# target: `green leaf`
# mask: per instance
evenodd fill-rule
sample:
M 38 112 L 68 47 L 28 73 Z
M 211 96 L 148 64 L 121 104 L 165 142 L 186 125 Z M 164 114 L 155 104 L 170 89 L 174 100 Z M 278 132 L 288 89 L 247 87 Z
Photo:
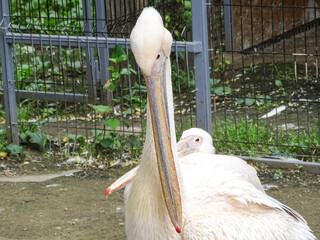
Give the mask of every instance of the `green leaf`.
M 101 121 L 102 124 L 107 125 L 108 125 L 107 120 L 103 119 Z
M 106 113 L 110 112 L 111 108 L 109 106 L 99 105 L 92 105 L 92 107 L 96 112 L 101 113 Z
M 85 139 L 83 135 L 79 134 L 77 136 L 77 141 L 80 142 L 84 143 L 85 141 Z
M 236 104 L 239 105 L 243 104 L 244 103 L 244 99 L 243 98 L 239 98 L 236 100 Z
M 137 75 L 137 71 L 130 67 L 129 68 L 130 72 L 131 72 L 136 75 Z
M 83 135 L 79 134 L 77 135 L 73 134 L 69 134 L 65 136 L 64 135 L 64 139 L 65 137 L 67 138 L 69 142 L 75 142 L 75 141 L 83 143 L 85 142 L 85 139 Z
M 256 95 L 256 98 L 257 102 L 261 103 L 259 104 L 264 104 L 265 100 L 264 102 L 265 99 L 263 95 Z
M 216 79 L 210 78 L 210 85 L 212 86 L 218 83 L 218 80 Z
M 120 125 L 120 121 L 114 118 L 109 118 L 106 123 L 107 123 L 107 124 L 113 131 Z
M 50 108 L 45 108 L 43 112 L 43 116 L 45 117 L 53 114 L 56 110 L 57 109 L 52 108 L 48 107 Z
M 125 54 L 122 55 L 117 58 L 117 63 L 120 63 L 126 61 L 128 58 L 129 57 Z
M 251 98 L 245 98 L 245 104 L 246 106 L 250 106 L 254 104 L 255 103 L 255 99 Z
M 226 94 L 231 94 L 232 92 L 232 91 L 230 87 L 218 86 L 215 88 L 214 89 L 214 93 L 219 96 Z
M 123 115 L 126 117 L 128 115 L 130 115 L 135 111 L 131 109 L 133 108 L 128 108 L 127 110 L 123 111 Z
M 171 20 L 171 19 L 170 15 L 166 14 L 168 15 L 165 15 L 165 22 L 170 22 Z
M 191 10 L 191 1 L 185 1 L 185 9 L 187 10 Z
M 112 53 L 111 57 L 116 59 L 123 55 L 127 55 L 125 49 L 119 45 L 116 45 L 113 50 Z
M 23 142 L 27 143 L 28 141 L 29 136 L 23 131 L 20 131 L 19 136 L 22 140 L 22 142 Z
M 110 81 L 110 85 L 108 87 L 111 92 L 115 91 L 115 90 L 117 86 L 115 82 L 116 81 Z
M 219 87 L 214 88 L 214 93 L 219 96 L 223 95 L 223 87 L 221 86 L 217 86 Z
M 283 85 L 282 86 L 282 81 L 280 80 L 276 80 L 275 83 L 277 87 L 281 88 Z
M 232 93 L 232 89 L 230 87 L 226 86 L 227 87 L 224 87 L 225 94 L 231 94 Z
M 0 136 L 6 136 L 7 133 L 6 128 L 1 128 L 0 131 Z
M 129 75 L 130 74 L 130 70 L 127 68 L 123 68 L 122 70 L 121 68 L 120 74 L 123 75 Z
M 133 135 L 129 135 L 126 140 L 127 145 L 128 145 L 133 148 L 138 147 L 140 147 L 140 143 L 137 138 L 137 137 Z
M 122 147 L 121 146 L 121 142 L 117 140 L 114 140 L 114 145 L 118 148 Z
M 13 144 L 9 144 L 6 148 L 10 153 L 10 155 L 19 155 L 23 153 L 23 147 L 12 143 Z
M 109 58 L 109 61 L 116 63 L 117 63 L 117 59 L 115 58 Z M 113 71 L 114 69 L 113 67 L 113 70 L 109 69 L 107 69 Z
M 112 72 L 112 76 L 114 79 L 118 79 L 120 76 L 121 75 L 117 72 Z
M 120 103 L 120 99 L 114 98 L 112 100 L 113 103 Z
M 266 98 L 266 102 L 269 104 L 273 103 L 272 102 L 272 97 L 267 95 L 264 97 Z
M 111 138 L 105 138 L 100 141 L 101 146 L 106 148 L 110 148 L 113 143 L 113 139 Z
M 47 134 L 43 133 L 39 130 L 37 130 L 34 132 L 32 132 L 28 130 L 26 133 L 30 138 L 30 142 L 34 143 L 38 145 L 42 148 L 45 146 L 47 139 Z
M 109 66 L 107 69 L 107 70 L 114 71 L 115 70 L 114 66 Z M 110 60 L 110 59 L 109 58 L 109 60 Z
M 135 88 L 139 89 L 141 92 L 147 92 L 147 89 L 145 85 L 139 84 L 135 82 L 134 87 Z

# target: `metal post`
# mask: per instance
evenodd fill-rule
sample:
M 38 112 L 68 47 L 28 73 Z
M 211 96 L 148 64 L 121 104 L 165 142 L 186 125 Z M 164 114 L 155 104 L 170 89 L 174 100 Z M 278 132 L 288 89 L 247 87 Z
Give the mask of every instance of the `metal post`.
M 99 45 L 98 49 L 99 59 L 99 75 L 101 94 L 101 103 L 108 105 L 111 105 L 113 96 L 112 92 L 109 91 L 104 89 L 103 87 L 107 81 L 108 80 L 110 79 L 110 75 L 108 70 L 107 69 L 109 65 L 108 58 L 109 60 L 109 51 L 108 46 L 106 47 L 100 47 Z M 106 12 L 105 4 L 105 0 L 96 0 L 95 3 L 96 12 L 97 28 L 97 36 L 100 37 L 105 37 L 105 38 L 107 42 L 107 28 L 105 10 Z
M 232 9 L 232 5 L 231 7 L 232 0 L 224 0 L 224 20 L 225 32 L 226 46 L 226 50 L 228 51 L 232 51 L 233 49 L 233 26 Z
M 206 0 L 191 0 L 192 12 L 192 32 L 193 42 L 202 42 L 202 51 L 194 55 L 195 76 L 196 98 L 196 106 L 197 126 L 207 131 L 211 134 L 212 132 L 211 100 L 210 95 L 210 81 L 209 66 L 208 43 L 207 13 Z
M 87 82 L 88 80 L 88 99 L 89 103 L 95 104 L 97 99 L 96 82 L 96 74 L 95 76 L 96 70 L 95 72 L 96 65 L 95 67 L 94 53 L 93 49 L 88 46 L 85 48 L 86 54 L 87 76 L 88 77 Z M 83 10 L 84 32 L 85 36 L 90 36 L 90 38 L 93 34 L 92 25 L 91 8 L 91 5 L 90 0 L 82 0 L 83 8 Z
M 6 124 L 8 132 L 8 141 L 12 143 L 19 144 L 19 132 L 17 118 L 17 108 L 16 101 L 15 84 L 13 68 L 13 63 L 11 46 L 6 40 L 6 34 L 8 33 L 9 21 L 9 7 L 8 0 L 4 0 L 0 2 L 0 43 L 1 55 L 2 73 L 3 89 L 4 99 L 4 103 L 6 118 Z

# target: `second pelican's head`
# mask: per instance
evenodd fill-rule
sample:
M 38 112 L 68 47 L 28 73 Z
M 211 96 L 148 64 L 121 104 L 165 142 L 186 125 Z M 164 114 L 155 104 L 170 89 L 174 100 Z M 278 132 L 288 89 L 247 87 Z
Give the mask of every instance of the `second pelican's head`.
M 215 149 L 212 144 L 213 144 L 213 142 L 212 138 L 209 133 L 202 129 L 198 128 L 192 128 L 183 132 L 179 142 L 177 144 L 177 148 L 179 156 L 179 158 L 188 155 L 192 153 L 199 152 L 211 154 L 215 154 Z

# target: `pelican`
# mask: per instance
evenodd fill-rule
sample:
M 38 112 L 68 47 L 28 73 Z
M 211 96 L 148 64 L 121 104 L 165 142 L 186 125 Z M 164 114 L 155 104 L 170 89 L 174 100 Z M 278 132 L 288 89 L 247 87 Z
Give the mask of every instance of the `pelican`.
M 189 154 L 198 152 L 202 153 L 215 154 L 215 149 L 212 144 L 212 137 L 205 131 L 201 129 L 197 128 L 191 128 L 191 129 L 184 131 L 182 135 L 180 140 L 177 145 L 178 151 L 181 154 L 178 156 L 185 156 Z M 256 187 L 260 191 L 264 192 L 263 187 L 258 177 L 255 169 L 243 160 L 239 158 L 230 156 L 225 156 L 222 158 L 216 158 L 214 163 L 210 163 L 211 167 L 224 165 L 224 167 L 230 169 L 239 173 Z
M 131 240 L 178 240 L 217 239 L 224 240 L 237 239 L 241 240 L 260 239 L 270 240 L 281 239 L 312 240 L 316 239 L 302 217 L 298 217 L 285 211 L 283 205 L 267 196 L 264 192 L 259 190 L 241 174 L 227 167 L 223 160 L 229 156 L 200 153 L 193 153 L 186 156 L 177 161 L 177 154 L 175 134 L 170 62 L 169 58 L 172 41 L 172 36 L 164 27 L 160 14 L 154 8 L 145 8 L 139 17 L 130 37 L 132 51 L 146 81 L 148 96 L 146 140 L 143 149 L 139 167 L 135 176 L 125 189 L 126 221 L 125 226 L 127 238 Z

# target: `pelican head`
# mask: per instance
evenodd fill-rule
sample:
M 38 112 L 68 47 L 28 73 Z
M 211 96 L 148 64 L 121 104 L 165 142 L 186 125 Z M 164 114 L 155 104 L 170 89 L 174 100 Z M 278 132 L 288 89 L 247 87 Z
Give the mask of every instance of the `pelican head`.
M 169 57 L 171 50 L 172 41 L 172 37 L 169 31 L 164 28 L 161 16 L 154 8 L 150 7 L 151 8 L 145 8 L 138 19 L 134 28 L 131 33 L 130 40 L 131 47 L 135 57 L 135 59 L 141 70 L 147 81 L 147 79 L 158 74 L 165 59 Z
M 184 131 L 181 137 L 179 142 L 177 143 L 177 147 L 179 155 L 179 157 L 182 157 L 195 152 L 199 152 L 211 154 L 215 154 L 215 149 L 212 144 L 213 144 L 212 138 L 209 133 L 202 129 L 198 128 L 191 128 L 185 131 Z
M 168 212 L 171 220 L 177 232 L 181 232 L 182 218 L 182 210 L 179 183 L 175 166 L 174 156 L 170 136 L 170 124 L 171 118 L 168 114 L 168 80 L 171 84 L 170 74 L 167 73 L 170 71 L 170 62 L 169 58 L 172 44 L 172 37 L 169 31 L 164 28 L 161 16 L 154 8 L 145 8 L 138 19 L 130 37 L 131 48 L 135 58 L 144 76 L 146 83 L 152 123 L 152 127 L 155 145 L 159 175 L 163 194 Z

